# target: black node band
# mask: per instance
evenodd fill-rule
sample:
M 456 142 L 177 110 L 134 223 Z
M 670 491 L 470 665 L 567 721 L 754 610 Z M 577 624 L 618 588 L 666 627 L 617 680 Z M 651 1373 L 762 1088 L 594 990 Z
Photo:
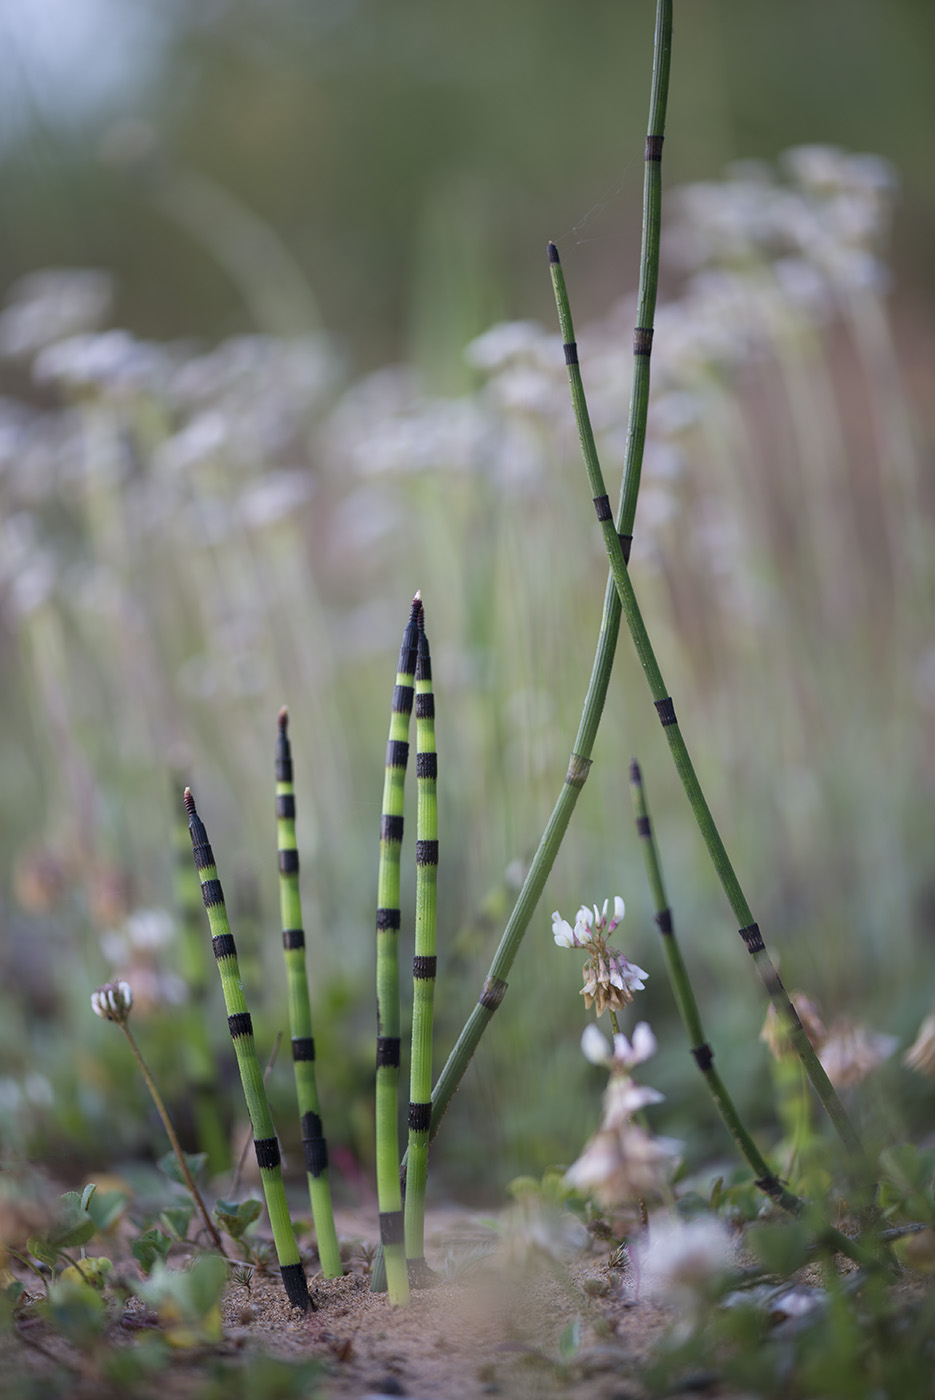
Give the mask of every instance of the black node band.
M 381 1244 L 385 1246 L 396 1245 L 404 1243 L 404 1214 L 402 1210 L 379 1213 L 380 1236 Z
M 415 702 L 415 711 L 417 719 L 434 719 L 435 715 L 435 708 L 434 693 L 430 692 L 423 692 L 416 695 Z
M 405 769 L 408 763 L 409 741 L 390 740 L 387 742 L 385 758 L 385 767 Z
M 399 908 L 387 908 L 379 907 L 376 912 L 376 931 L 398 931 L 401 924 L 401 917 Z
M 427 640 L 424 631 L 420 631 L 419 643 L 415 673 L 416 682 L 430 682 L 432 678 L 431 659 Z M 418 692 L 416 697 L 417 715 L 418 713 Z
M 293 1037 L 291 1042 L 292 1046 L 292 1057 L 294 1062 L 305 1061 L 315 1061 L 315 1042 L 313 1037 Z
M 435 840 L 418 840 L 416 844 L 416 860 L 417 866 L 424 867 L 438 866 L 439 842 Z
M 622 533 L 618 535 L 620 542 L 624 560 L 627 564 L 629 563 L 632 541 L 632 535 Z
M 408 716 L 411 712 L 414 692 L 412 685 L 401 685 L 397 684 L 394 688 L 392 704 L 392 712 Z
M 765 988 L 771 999 L 781 996 L 784 991 L 784 986 L 781 977 L 774 967 L 770 967 L 763 979 Z M 798 1027 L 801 1028 L 801 1020 L 793 1007 L 793 1021 L 798 1023 Z
M 376 1061 L 376 1066 L 378 1070 L 383 1067 L 398 1068 L 400 1064 L 400 1038 L 378 1036 L 377 1040 Z
M 662 700 L 654 702 L 655 707 L 659 716 L 662 726 L 667 727 L 676 723 L 677 721 L 673 702 L 671 697 L 666 697 Z
M 302 1115 L 301 1120 L 301 1133 L 303 1140 L 316 1138 L 322 1136 L 322 1123 L 319 1115 L 313 1111 L 309 1111 Z
M 578 355 L 576 342 L 568 342 L 563 344 L 564 357 L 566 365 L 573 365 L 578 363 Z
M 437 961 L 436 956 L 418 955 L 413 958 L 413 976 L 415 980 L 427 980 L 434 979 L 436 975 Z
M 296 812 L 295 798 L 294 794 L 279 794 L 276 799 L 276 810 L 277 818 L 285 820 L 295 820 Z
M 236 1039 L 242 1036 L 253 1035 L 252 1019 L 249 1012 L 235 1013 L 227 1018 L 230 1032 L 232 1039 Z
M 704 1072 L 711 1068 L 714 1057 L 713 1051 L 709 1044 L 705 1043 L 697 1047 L 692 1048 L 691 1053 L 701 1071 Z
M 761 1178 L 755 1180 L 755 1186 L 765 1194 L 769 1195 L 773 1199 L 780 1199 L 783 1194 L 783 1189 L 779 1180 L 773 1174 L 769 1174 Z
M 275 768 L 275 775 L 276 781 L 291 784 L 293 781 L 293 768 L 290 750 L 286 740 L 286 751 L 283 753 L 277 753 Z
M 212 940 L 212 945 L 215 958 L 219 961 L 223 958 L 230 957 L 236 957 L 236 947 L 233 935 L 229 934 L 217 935 Z
M 592 498 L 598 521 L 601 523 L 612 519 L 612 513 L 608 496 L 605 494 L 598 497 Z
M 253 1141 L 258 1166 L 262 1169 L 272 1169 L 280 1166 L 281 1160 L 279 1145 L 277 1137 L 273 1137 Z
M 208 908 L 224 904 L 224 898 L 222 886 L 219 879 L 212 879 L 202 883 L 202 896 L 205 907 Z
M 437 780 L 437 754 L 434 752 L 422 752 L 417 755 L 417 779 L 433 780 Z
M 765 946 L 757 923 L 755 923 L 739 930 L 740 935 L 746 945 L 748 952 L 754 954 L 763 950 Z
M 214 866 L 215 862 L 211 846 L 208 842 L 204 829 L 202 826 L 201 837 L 196 843 L 193 834 L 193 860 L 198 871 Z
M 655 914 L 655 921 L 661 935 L 671 935 L 673 931 L 673 923 L 671 909 L 667 907 Z
M 633 348 L 634 357 L 651 357 L 653 338 L 653 327 L 637 327 L 634 329 Z
M 485 980 L 481 994 L 478 1000 L 480 1005 L 491 1011 L 495 1011 L 502 1001 L 508 986 L 507 982 L 501 979 L 488 976 Z
M 645 161 L 661 161 L 664 138 L 662 135 L 647 135 L 645 146 Z
M 410 1102 L 408 1112 L 408 1127 L 415 1132 L 428 1132 L 430 1127 L 432 1106 L 431 1101 L 427 1102 Z
M 305 948 L 305 936 L 303 928 L 283 930 L 282 935 L 283 948 L 288 951 L 293 950 L 299 950 Z
M 305 1273 L 302 1264 L 298 1263 L 293 1265 L 284 1265 L 280 1267 L 280 1271 L 284 1287 L 289 1301 L 292 1306 L 302 1311 L 315 1310 L 316 1306 L 309 1294 Z
M 642 815 L 637 817 L 636 821 L 637 833 L 642 838 L 649 838 L 651 835 L 651 822 L 648 815 Z
M 279 849 L 279 870 L 281 874 L 288 875 L 294 875 L 299 873 L 299 855 L 297 849 Z
M 403 838 L 404 826 L 404 818 L 400 816 L 389 815 L 384 813 L 381 817 L 380 830 L 380 840 L 401 843 Z
M 302 1143 L 304 1162 L 307 1173 L 317 1179 L 328 1167 L 328 1154 L 326 1140 L 321 1136 L 313 1138 L 303 1138 Z

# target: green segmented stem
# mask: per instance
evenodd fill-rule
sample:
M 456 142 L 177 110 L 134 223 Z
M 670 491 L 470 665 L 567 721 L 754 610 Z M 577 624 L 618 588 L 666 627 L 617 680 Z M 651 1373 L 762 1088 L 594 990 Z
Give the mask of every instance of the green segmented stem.
M 418 783 L 416 897 L 408 1146 L 405 1206 L 405 1248 L 410 1281 L 418 1284 L 425 1276 L 424 1245 L 424 1218 L 431 1114 L 433 1009 L 436 967 L 437 870 L 438 866 L 437 763 L 430 650 L 424 627 L 424 614 L 419 613 L 415 687 Z
M 704 1034 L 698 1006 L 676 936 L 671 911 L 667 902 L 657 848 L 647 807 L 640 768 L 635 758 L 630 765 L 631 796 L 655 912 L 655 920 L 661 936 L 667 970 L 675 1001 L 689 1040 L 690 1052 L 703 1076 L 717 1108 L 743 1156 L 754 1173 L 757 1187 L 783 1208 L 797 1214 L 803 1205 L 799 1198 L 785 1188 L 769 1167 L 746 1128 L 713 1062 L 714 1053 Z
M 322 1124 L 315 1068 L 315 1047 L 307 977 L 305 943 L 299 883 L 299 860 L 296 836 L 293 767 L 286 708 L 279 713 L 275 771 L 280 900 L 283 948 L 287 979 L 292 1052 L 305 1165 L 322 1272 L 327 1279 L 341 1277 L 343 1273 L 330 1190 L 327 1145 Z
M 375 1121 L 377 1185 L 381 1243 L 383 1247 L 388 1294 L 392 1303 L 405 1304 L 410 1301 L 399 1166 L 398 1085 L 400 1058 L 400 1008 L 398 950 L 400 919 L 400 854 L 404 821 L 404 788 L 409 749 L 408 734 L 413 701 L 419 625 L 422 610 L 421 595 L 417 592 L 412 602 L 410 615 L 401 643 L 386 752 L 380 838 L 376 927 L 377 1045 L 376 1062 Z
M 563 784 L 491 964 L 479 998 L 445 1064 L 433 1090 L 430 1141 L 434 1136 L 485 1030 L 508 988 L 506 979 L 542 893 L 592 763 L 591 755 L 605 702 L 619 633 L 621 606 L 612 574 L 606 584 L 599 636 L 578 730 Z M 658 174 L 668 92 L 672 27 L 672 0 L 657 0 L 652 86 L 645 160 L 657 168 L 647 174 L 644 190 L 644 215 L 640 271 L 640 323 L 644 331 L 653 324 L 659 255 L 659 217 L 645 201 L 658 199 Z M 641 468 L 648 398 L 651 333 L 634 339 L 634 364 L 628 426 L 626 459 L 617 526 L 627 550 L 632 533 Z
M 618 596 L 678 773 L 696 821 L 740 929 L 740 935 L 820 1099 L 855 1164 L 864 1192 L 870 1180 L 870 1169 L 860 1141 L 837 1094 L 810 1043 L 769 954 L 733 868 L 698 779 L 650 641 L 630 579 L 624 545 L 615 528 L 594 441 L 577 358 L 570 308 L 557 250 L 549 244 L 549 258 L 557 308 L 565 346 L 565 356 L 577 427 L 591 492 Z
M 195 864 L 200 880 L 228 1017 L 228 1022 L 254 1136 L 254 1145 L 283 1282 L 290 1304 L 304 1311 L 313 1308 L 288 1209 L 281 1169 L 279 1147 L 256 1050 L 250 1013 L 247 1008 L 234 939 L 230 929 L 222 887 L 205 827 L 197 813 L 191 791 L 186 787 L 184 795 Z
M 220 1109 L 214 1053 L 205 1012 L 208 993 L 207 964 L 204 956 L 202 914 L 202 904 L 197 880 L 193 877 L 188 822 L 173 802 L 173 812 L 179 812 L 173 823 L 176 877 L 176 907 L 179 919 L 181 972 L 187 989 L 184 1039 L 191 1083 L 192 1102 L 198 1145 L 207 1155 L 209 1172 L 217 1174 L 229 1167 L 230 1147 Z

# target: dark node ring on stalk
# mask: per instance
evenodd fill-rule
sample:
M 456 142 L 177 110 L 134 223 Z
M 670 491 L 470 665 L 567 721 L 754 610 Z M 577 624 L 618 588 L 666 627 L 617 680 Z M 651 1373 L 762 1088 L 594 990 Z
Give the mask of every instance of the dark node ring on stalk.
M 714 1053 L 711 1046 L 707 1043 L 691 1048 L 691 1053 L 694 1058 L 700 1070 L 704 1072 L 711 1068 L 714 1058 Z
M 291 1305 L 303 1311 L 316 1310 L 317 1306 L 308 1291 L 308 1286 L 303 1267 L 301 1263 L 280 1266 L 280 1271 L 285 1291 Z
M 303 1138 L 302 1143 L 304 1164 L 308 1174 L 317 1180 L 328 1169 L 329 1161 L 327 1145 L 325 1138 L 321 1136 L 313 1138 Z
M 210 879 L 202 883 L 202 898 L 206 909 L 226 904 L 220 879 Z M 213 857 L 208 864 L 214 864 Z M 210 855 L 210 847 L 206 848 Z M 199 868 L 207 868 L 206 865 Z
M 298 851 L 292 847 L 286 849 L 280 849 L 278 853 L 279 861 L 279 870 L 282 875 L 294 875 L 299 873 L 299 858 Z
M 409 745 L 408 741 L 393 740 L 391 739 L 387 741 L 385 760 L 385 767 L 399 769 L 405 769 L 408 763 Z
M 434 719 L 435 715 L 434 693 L 423 692 L 416 695 L 415 702 L 415 713 L 417 719 Z M 430 680 L 430 671 L 423 679 Z
M 773 1173 L 756 1180 L 754 1184 L 760 1191 L 774 1199 L 780 1199 L 786 1194 L 779 1179 Z
M 413 959 L 413 976 L 415 980 L 426 979 L 435 979 L 437 966 L 437 956 L 417 955 Z
M 579 363 L 578 356 L 577 345 L 575 341 L 563 343 L 564 358 L 566 365 L 575 365 Z
M 417 753 L 417 778 L 421 778 L 427 780 L 437 780 L 437 754 L 434 752 Z
M 656 709 L 663 727 L 668 727 L 677 723 L 674 705 L 671 696 L 667 696 L 662 699 L 655 701 L 654 706 Z
M 283 949 L 289 951 L 305 949 L 305 934 L 302 928 L 295 929 L 283 929 L 282 934 Z
M 239 1012 L 228 1016 L 228 1024 L 232 1039 L 253 1035 L 252 1018 L 250 1012 Z
M 507 981 L 487 975 L 478 1001 L 480 1005 L 491 1011 L 495 1011 L 502 1001 L 508 986 Z
M 647 135 L 645 146 L 645 161 L 661 161 L 664 139 L 664 135 Z
M 260 1169 L 271 1169 L 281 1166 L 281 1155 L 277 1137 L 254 1140 L 254 1146 L 257 1163 Z
M 296 817 L 296 806 L 294 793 L 277 795 L 276 802 L 276 814 L 279 819 L 294 821 Z M 286 782 L 292 782 L 291 778 L 280 778 L 277 772 L 277 781 Z
M 613 514 L 607 493 L 592 499 L 598 521 L 602 523 L 613 520 Z
M 671 935 L 673 932 L 673 922 L 671 908 L 667 907 L 658 912 L 655 916 L 655 921 L 661 935 Z
M 404 1214 L 401 1209 L 379 1213 L 380 1240 L 383 1246 L 404 1244 Z
M 396 684 L 394 688 L 392 702 L 392 712 L 405 715 L 411 714 L 414 691 L 414 687 L 410 685 L 402 685 Z M 405 674 L 411 673 L 415 668 L 411 668 Z
M 633 346 L 633 352 L 635 356 L 651 357 L 654 331 L 652 327 L 636 327 L 634 331 Z
M 306 1037 L 293 1037 L 291 1041 L 292 1047 L 292 1057 L 294 1062 L 306 1062 L 315 1060 L 315 1039 L 311 1036 Z
M 652 834 L 651 822 L 649 816 L 639 816 L 636 821 L 637 833 L 640 838 L 650 838 Z
M 619 533 L 618 536 L 625 564 L 629 562 L 633 538 L 632 534 Z
M 237 956 L 236 944 L 232 934 L 221 934 L 212 938 L 212 947 L 215 958 L 219 961 L 225 958 Z
M 430 1127 L 432 1105 L 430 1101 L 422 1103 L 410 1102 L 408 1110 L 408 1127 L 415 1132 L 428 1132 Z
M 389 908 L 381 907 L 376 910 L 376 929 L 382 931 L 399 931 L 401 916 L 399 908 Z
M 387 1037 L 381 1036 L 377 1038 L 376 1065 L 378 1069 L 384 1067 L 398 1068 L 400 1063 L 400 1037 Z
M 747 947 L 748 951 L 752 954 L 758 953 L 763 950 L 765 946 L 757 922 L 752 924 L 739 930 L 740 935 Z
M 382 841 L 399 845 L 402 843 L 404 828 L 404 816 L 389 815 L 385 813 L 381 815 L 380 837 Z
M 421 839 L 416 842 L 416 866 L 437 866 L 439 857 L 439 843 L 437 839 Z

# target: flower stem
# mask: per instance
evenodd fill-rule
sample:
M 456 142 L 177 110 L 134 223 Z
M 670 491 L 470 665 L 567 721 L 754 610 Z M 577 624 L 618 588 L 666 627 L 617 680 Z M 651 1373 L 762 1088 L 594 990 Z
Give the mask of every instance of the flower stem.
M 127 1023 L 123 1020 L 118 1022 L 125 1036 L 152 1098 L 176 1157 L 186 1185 L 201 1215 L 206 1229 L 216 1249 L 226 1257 L 226 1253 L 219 1233 L 209 1214 L 199 1189 L 193 1177 L 160 1091 Z
M 292 1054 L 308 1188 L 322 1270 L 326 1279 L 343 1276 L 329 1181 L 327 1143 L 323 1132 L 315 1067 L 315 1050 L 306 966 L 305 941 L 299 883 L 299 860 L 296 837 L 292 755 L 288 731 L 288 713 L 284 707 L 279 713 L 276 758 L 276 798 L 282 938 L 287 979 Z

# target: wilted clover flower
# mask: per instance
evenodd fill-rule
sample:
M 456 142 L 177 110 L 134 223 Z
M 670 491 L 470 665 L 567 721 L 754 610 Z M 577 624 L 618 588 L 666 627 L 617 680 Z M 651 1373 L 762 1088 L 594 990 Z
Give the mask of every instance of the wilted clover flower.
M 859 1084 L 892 1054 L 898 1043 L 897 1037 L 872 1031 L 860 1025 L 841 1019 L 832 1025 L 828 1038 L 819 1053 L 819 1058 L 831 1083 L 838 1089 L 847 1089 Z
M 97 989 L 91 996 L 91 1006 L 97 1016 L 124 1025 L 133 1004 L 133 992 L 127 981 L 116 981 L 105 984 Z
M 647 972 L 630 962 L 616 949 L 608 945 L 607 938 L 617 927 L 625 913 L 624 900 L 619 896 L 615 896 L 613 916 L 608 917 L 609 899 L 604 900 L 603 908 L 583 906 L 579 909 L 574 927 L 555 910 L 552 915 L 553 938 L 558 946 L 589 949 L 590 955 L 583 969 L 584 984 L 582 992 L 587 1010 L 593 1004 L 599 1017 L 605 1009 L 619 1010 L 631 1002 L 635 991 L 643 989 Z

